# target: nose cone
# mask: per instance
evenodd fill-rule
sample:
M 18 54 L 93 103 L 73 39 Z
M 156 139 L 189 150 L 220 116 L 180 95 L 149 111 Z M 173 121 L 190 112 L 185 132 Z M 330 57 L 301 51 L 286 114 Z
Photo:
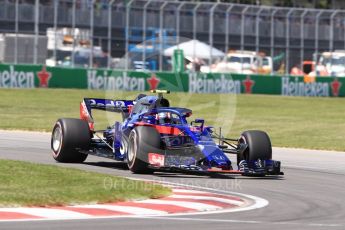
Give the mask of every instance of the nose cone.
M 214 145 L 202 145 L 198 144 L 199 148 L 203 153 L 206 157 L 206 161 L 208 162 L 211 167 L 215 167 L 225 169 L 231 169 L 231 162 L 221 149 L 219 149 L 217 145 L 213 144 Z

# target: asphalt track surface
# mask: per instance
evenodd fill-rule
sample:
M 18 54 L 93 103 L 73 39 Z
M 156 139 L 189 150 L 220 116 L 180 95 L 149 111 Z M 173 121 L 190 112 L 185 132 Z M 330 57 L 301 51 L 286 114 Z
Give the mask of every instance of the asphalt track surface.
M 21 160 L 40 163 L 58 165 L 64 167 L 71 167 L 108 174 L 122 176 L 157 180 L 214 189 L 220 192 L 235 192 L 257 196 L 269 200 L 269 205 L 263 208 L 243 212 L 157 217 L 144 217 L 82 220 L 46 221 L 14 222 L 0 222 L 0 229 L 23 229 L 28 230 L 35 229 L 69 229 L 73 230 L 116 229 L 137 229 L 144 230 L 159 229 L 163 230 L 178 229 L 278 229 L 345 229 L 345 153 L 338 152 L 279 148 L 274 148 L 273 158 L 282 161 L 285 176 L 281 178 L 215 177 L 183 175 L 179 174 L 170 174 L 160 173 L 153 176 L 147 175 L 134 175 L 127 170 L 122 163 L 117 163 L 110 160 L 90 156 L 84 164 L 65 164 L 57 163 L 51 158 L 50 141 L 50 135 L 43 133 L 15 132 L 0 131 L 0 158 L 7 159 Z

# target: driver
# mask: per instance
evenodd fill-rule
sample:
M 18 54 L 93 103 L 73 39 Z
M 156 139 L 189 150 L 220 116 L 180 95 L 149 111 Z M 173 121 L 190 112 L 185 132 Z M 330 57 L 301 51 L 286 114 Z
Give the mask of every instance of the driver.
M 162 113 L 158 113 L 156 116 L 156 119 L 158 124 L 170 124 L 172 120 L 171 117 L 170 113 L 166 112 L 160 112 Z

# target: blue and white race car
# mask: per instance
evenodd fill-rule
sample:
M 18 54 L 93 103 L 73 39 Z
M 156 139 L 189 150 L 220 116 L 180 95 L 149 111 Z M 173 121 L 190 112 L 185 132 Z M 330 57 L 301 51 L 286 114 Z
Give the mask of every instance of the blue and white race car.
M 94 155 L 109 158 L 127 163 L 129 169 L 134 173 L 152 173 L 156 171 L 177 171 L 187 173 L 199 173 L 204 174 L 219 173 L 238 174 L 252 176 L 283 175 L 280 169 L 281 162 L 272 160 L 272 149 L 269 136 L 265 132 L 256 130 L 246 131 L 237 139 L 225 138 L 212 127 L 206 126 L 203 119 L 196 119 L 188 123 L 193 112 L 187 108 L 170 107 L 169 101 L 162 95 L 170 91 L 156 90 L 157 96 L 138 95 L 135 100 L 119 100 L 88 98 L 84 98 L 80 105 L 80 119 L 68 118 L 58 119 L 52 131 L 51 144 L 54 159 L 59 162 L 72 163 L 81 163 L 90 155 Z M 95 130 L 91 111 L 95 109 L 122 113 L 123 122 L 118 122 L 104 130 Z M 234 167 L 227 154 L 237 154 L 237 166 Z

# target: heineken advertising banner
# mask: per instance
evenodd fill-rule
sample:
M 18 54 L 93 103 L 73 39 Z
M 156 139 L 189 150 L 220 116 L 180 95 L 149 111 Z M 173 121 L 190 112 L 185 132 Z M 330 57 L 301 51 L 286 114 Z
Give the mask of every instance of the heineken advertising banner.
M 345 97 L 345 79 L 341 78 L 324 77 L 316 78 L 314 82 L 304 82 L 304 77 L 285 77 L 265 75 L 218 74 L 154 72 L 123 71 L 99 69 L 87 69 L 51 67 L 47 67 L 39 65 L 10 65 L 0 64 L 0 88 L 74 88 L 85 89 L 108 90 L 145 91 L 152 89 L 168 89 L 172 91 L 179 91 L 195 93 L 223 93 L 238 94 L 242 93 L 249 94 L 269 94 L 289 96 L 336 97 Z
M 304 77 L 286 77 L 266 75 L 219 74 L 190 74 L 187 76 L 189 79 L 189 92 L 196 93 L 233 93 L 237 94 L 241 93 L 250 94 L 268 94 L 290 96 L 305 96 L 320 97 L 341 96 L 341 97 L 345 96 L 345 78 L 321 77 L 315 79 L 315 82 L 304 82 Z
M 188 92 L 188 77 L 181 77 L 177 74 L 170 73 L 146 72 L 129 71 L 127 72 L 123 71 L 93 70 L 85 70 L 88 89 L 109 90 L 115 90 L 138 91 L 146 91 L 152 89 L 162 88 L 171 90 L 172 91 L 181 91 Z
M 162 73 L 140 72 L 134 71 L 130 72 L 107 70 L 84 69 L 70 68 L 48 67 L 36 65 L 8 65 L 0 64 L 0 88 L 75 88 L 86 89 L 109 90 L 145 91 L 158 88 L 168 88 L 174 91 L 188 91 L 188 78 L 181 78 L 171 73 Z
M 78 88 L 82 89 L 87 88 L 87 84 L 85 70 L 81 69 L 68 69 L 62 68 L 48 67 L 36 65 L 8 65 L 0 64 L 0 88 L 33 88 L 37 87 L 46 88 Z

